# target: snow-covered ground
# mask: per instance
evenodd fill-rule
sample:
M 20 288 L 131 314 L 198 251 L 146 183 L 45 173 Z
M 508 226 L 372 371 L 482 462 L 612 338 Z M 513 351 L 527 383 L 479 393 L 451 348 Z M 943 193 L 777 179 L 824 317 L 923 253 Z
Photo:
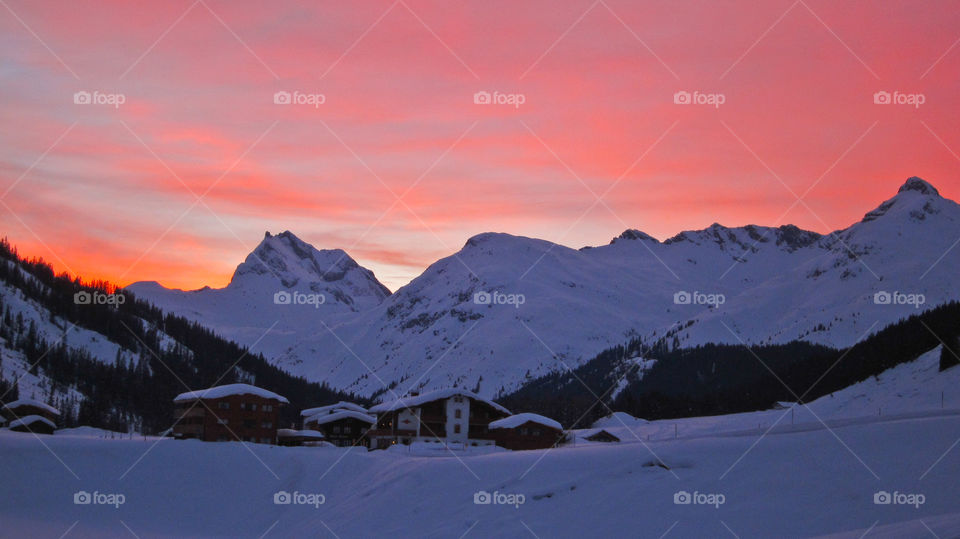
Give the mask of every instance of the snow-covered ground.
M 842 533 L 857 537 L 872 526 L 898 537 L 923 536 L 927 525 L 942 538 L 960 533 L 957 477 L 960 472 L 960 452 L 947 452 L 960 436 L 960 415 L 853 423 L 830 430 L 818 428 L 760 436 L 754 433 L 673 440 L 572 446 L 546 451 L 470 453 L 425 456 L 407 453 L 326 448 L 294 448 L 150 439 L 119 440 L 57 435 L 40 439 L 28 434 L 0 431 L 0 523 L 2 537 L 77 537 L 138 536 L 325 537 L 597 537 L 695 537 L 735 535 L 742 537 L 792 537 Z M 874 494 L 883 491 L 924 497 L 921 505 L 875 505 Z M 114 505 L 73 503 L 75 494 L 82 491 Z M 275 504 L 274 495 L 284 492 L 306 504 Z M 683 492 L 714 505 L 674 503 Z M 486 491 L 503 503 L 479 504 Z
M 102 432 L 78 430 L 42 437 L 0 430 L 0 537 L 98 537 L 135 535 L 139 537 L 227 536 L 232 537 L 599 537 L 804 537 L 836 534 L 840 537 L 892 537 L 955 536 L 960 534 L 960 485 L 960 401 L 955 396 L 941 408 L 940 391 L 959 386 L 960 368 L 936 372 L 937 349 L 875 378 L 812 402 L 810 408 L 784 409 L 725 416 L 642 422 L 621 414 L 607 420 L 604 427 L 622 437 L 622 443 L 578 443 L 550 450 L 512 452 L 494 448 L 445 450 L 433 444 L 368 453 L 362 449 L 280 447 L 143 438 L 105 439 Z M 74 495 L 84 492 L 104 504 L 74 504 Z M 885 492 L 898 503 L 876 504 Z

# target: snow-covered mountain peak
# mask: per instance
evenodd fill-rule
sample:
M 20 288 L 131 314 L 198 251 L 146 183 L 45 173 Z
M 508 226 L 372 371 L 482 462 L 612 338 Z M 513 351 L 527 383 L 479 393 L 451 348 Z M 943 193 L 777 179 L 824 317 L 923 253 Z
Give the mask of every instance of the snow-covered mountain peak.
M 938 190 L 928 182 L 918 177 L 914 176 L 907 179 L 905 183 L 899 188 L 898 193 L 903 193 L 909 191 L 916 191 L 922 194 L 940 197 Z
M 781 251 L 791 252 L 811 245 L 820 239 L 821 235 L 815 232 L 801 229 L 793 225 L 783 225 L 779 227 L 770 227 L 754 225 L 748 225 L 741 227 L 729 228 L 718 223 L 714 223 L 706 229 L 682 232 L 664 241 L 664 245 L 672 245 L 686 242 L 698 246 L 709 244 L 714 244 L 722 250 L 738 255 L 756 250 L 759 245 L 770 243 L 776 245 Z
M 640 240 L 651 241 L 655 243 L 659 243 L 659 240 L 637 229 L 628 229 L 610 241 L 611 245 L 621 240 Z
M 318 250 L 289 231 L 274 235 L 267 231 L 260 245 L 235 269 L 231 284 L 239 282 L 251 276 L 258 278 L 265 276 L 280 280 L 280 284 L 285 288 L 294 288 L 301 284 L 324 282 L 331 283 L 344 280 L 350 272 L 361 272 L 360 280 L 369 281 L 370 287 L 380 292 L 381 299 L 390 293 L 376 280 L 372 273 L 362 267 L 342 249 Z
M 880 204 L 877 208 L 865 214 L 862 223 L 874 221 L 888 214 L 906 214 L 909 219 L 915 221 L 923 221 L 927 215 L 938 213 L 944 205 L 957 206 L 953 202 L 943 198 L 935 187 L 919 177 L 910 177 L 899 189 L 896 195 Z

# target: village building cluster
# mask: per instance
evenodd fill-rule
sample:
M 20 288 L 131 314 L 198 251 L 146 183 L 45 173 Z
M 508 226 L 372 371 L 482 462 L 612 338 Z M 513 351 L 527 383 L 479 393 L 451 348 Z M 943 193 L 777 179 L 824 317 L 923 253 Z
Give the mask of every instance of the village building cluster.
M 534 413 L 515 414 L 495 402 L 463 389 L 451 388 L 421 394 L 414 392 L 401 398 L 376 405 L 368 409 L 356 403 L 344 402 L 302 410 L 300 428 L 282 428 L 277 424 L 279 407 L 290 404 L 286 398 L 261 388 L 246 384 L 231 384 L 183 394 L 175 398 L 173 437 L 180 439 L 197 439 L 205 441 L 239 441 L 285 445 L 331 445 L 341 447 L 363 446 L 372 449 L 385 449 L 397 444 L 434 443 L 460 447 L 498 446 L 514 450 L 551 448 L 564 440 L 564 428 L 556 421 Z
M 546 449 L 572 439 L 559 422 L 535 413 L 512 413 L 500 404 L 463 389 L 452 388 L 420 393 L 416 392 L 366 408 L 350 401 L 301 410 L 299 425 L 280 425 L 281 408 L 290 404 L 286 398 L 274 392 L 248 384 L 234 383 L 179 394 L 174 399 L 173 427 L 166 433 L 176 439 L 193 439 L 210 442 L 237 441 L 285 446 L 365 447 L 369 449 L 386 449 L 396 445 L 435 444 L 439 447 L 500 447 L 512 450 Z M 32 399 L 20 399 L 0 407 L 0 426 L 9 430 L 37 434 L 54 434 L 60 412 L 50 405 Z M 593 442 L 620 442 L 619 438 L 604 429 L 580 434 L 577 438 Z

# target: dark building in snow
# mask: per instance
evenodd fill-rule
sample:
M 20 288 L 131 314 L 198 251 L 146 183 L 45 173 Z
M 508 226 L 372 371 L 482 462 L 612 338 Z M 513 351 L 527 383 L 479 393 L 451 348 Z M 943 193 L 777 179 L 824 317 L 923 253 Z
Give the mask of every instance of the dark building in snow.
M 59 410 L 49 405 L 42 402 L 30 399 L 19 399 L 5 405 L 0 409 L 0 413 L 10 422 L 33 415 L 44 418 L 55 425 L 59 418 L 60 414 Z
M 37 415 L 28 415 L 12 421 L 9 423 L 9 430 L 19 432 L 28 432 L 36 434 L 52 434 L 56 429 L 56 424 L 44 417 Z
M 277 445 L 284 446 L 327 446 L 332 445 L 325 441 L 322 433 L 310 430 L 278 429 L 277 434 Z
M 366 436 L 367 431 L 376 423 L 376 418 L 370 415 L 365 408 L 353 403 L 341 402 L 336 404 L 302 411 L 304 429 L 321 432 L 327 441 L 337 446 L 348 447 L 358 445 L 366 447 L 370 444 Z
M 175 397 L 173 436 L 178 439 L 197 439 L 205 441 L 237 441 L 272 444 L 277 443 L 278 416 L 279 406 L 289 403 L 287 399 L 273 392 L 247 384 L 230 384 L 202 390 L 183 393 Z
M 489 430 L 497 446 L 513 450 L 547 449 L 554 446 L 562 439 L 563 431 L 561 424 L 556 421 L 535 413 L 520 413 L 489 423 Z
M 582 437 L 586 440 L 593 442 L 621 442 L 620 438 L 603 429 L 599 430 L 585 433 Z
M 510 411 L 498 404 L 466 390 L 451 388 L 421 394 L 413 394 L 374 406 L 369 411 L 377 415 L 377 423 L 367 434 L 372 448 L 381 449 L 397 443 L 408 444 L 415 442 L 438 442 L 446 444 L 471 445 L 493 445 L 494 441 L 488 429 L 490 422 L 510 415 Z

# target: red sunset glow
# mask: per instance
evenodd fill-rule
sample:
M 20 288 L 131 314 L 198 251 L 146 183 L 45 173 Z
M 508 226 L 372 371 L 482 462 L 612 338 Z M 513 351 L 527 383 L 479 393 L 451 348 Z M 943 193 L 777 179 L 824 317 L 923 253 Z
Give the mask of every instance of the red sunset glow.
M 660 239 L 717 222 L 730 226 L 791 224 L 824 233 L 847 226 L 888 197 L 911 175 L 926 178 L 947 198 L 960 197 L 960 103 L 956 75 L 960 65 L 960 9 L 944 2 L 631 2 L 616 0 L 561 2 L 230 2 L 216 0 L 133 3 L 6 0 L 0 17 L 0 217 L 2 232 L 26 255 L 43 257 L 60 270 L 119 283 L 153 279 L 173 288 L 221 287 L 266 232 L 290 231 L 319 248 L 343 248 L 394 291 L 438 258 L 456 252 L 469 237 L 488 230 L 537 237 L 574 247 L 606 243 L 627 228 L 638 228 Z M 723 96 L 721 104 L 675 104 L 678 91 Z M 75 92 L 123 96 L 122 103 L 74 103 Z M 922 97 L 922 102 L 874 103 L 876 92 Z M 516 95 L 509 103 L 476 104 L 474 93 Z M 275 92 L 289 92 L 302 103 L 275 104 Z

